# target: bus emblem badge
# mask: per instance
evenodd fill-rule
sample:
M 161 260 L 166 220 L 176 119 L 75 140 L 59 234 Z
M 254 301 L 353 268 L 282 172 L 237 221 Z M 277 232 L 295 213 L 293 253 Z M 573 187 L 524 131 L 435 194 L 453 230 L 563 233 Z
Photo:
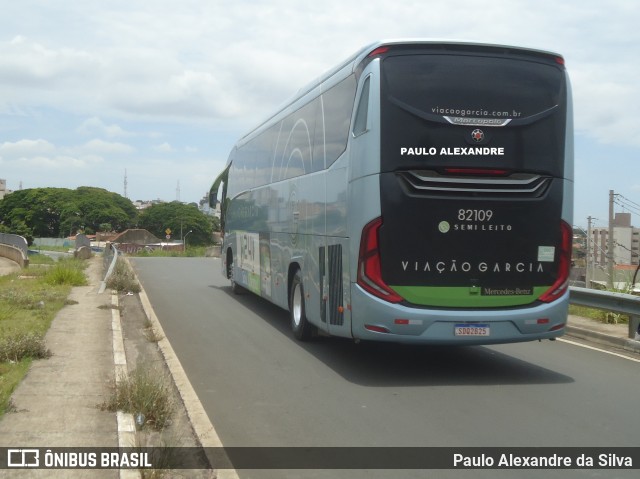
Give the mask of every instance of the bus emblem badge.
M 485 136 L 483 131 L 479 129 L 476 129 L 472 131 L 471 136 L 472 140 L 479 143 L 479 142 L 483 141 L 483 140 Z

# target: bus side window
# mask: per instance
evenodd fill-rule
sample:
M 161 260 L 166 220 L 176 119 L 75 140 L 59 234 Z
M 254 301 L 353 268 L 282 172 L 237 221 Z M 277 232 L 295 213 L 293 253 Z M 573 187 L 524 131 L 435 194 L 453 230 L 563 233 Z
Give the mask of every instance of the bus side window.
M 363 86 L 354 122 L 353 131 L 353 136 L 356 137 L 361 135 L 368 131 L 367 126 L 368 114 L 370 77 L 367 77 Z
M 356 89 L 356 82 L 354 76 L 352 75 L 331 88 L 323 94 L 324 111 L 325 119 L 325 145 L 326 163 L 325 167 L 328 167 L 335 162 L 346 149 L 350 128 L 350 123 L 353 111 Z

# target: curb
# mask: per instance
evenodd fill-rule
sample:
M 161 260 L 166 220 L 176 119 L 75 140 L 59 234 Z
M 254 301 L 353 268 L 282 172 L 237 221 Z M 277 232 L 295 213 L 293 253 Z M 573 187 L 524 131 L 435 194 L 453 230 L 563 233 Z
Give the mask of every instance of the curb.
M 128 378 L 128 370 L 123 337 L 121 323 L 121 317 L 119 307 L 118 295 L 113 293 L 111 297 L 112 309 L 112 317 L 113 349 L 115 376 L 116 385 Z M 137 446 L 137 436 L 135 423 L 133 414 L 117 411 L 117 424 L 118 446 L 121 448 L 128 448 Z M 141 479 L 141 474 L 137 469 L 119 469 L 119 479 Z
M 566 328 L 566 334 L 573 337 L 591 341 L 597 343 L 640 354 L 640 341 L 628 338 L 623 338 L 611 336 L 606 334 L 574 326 L 568 326 Z

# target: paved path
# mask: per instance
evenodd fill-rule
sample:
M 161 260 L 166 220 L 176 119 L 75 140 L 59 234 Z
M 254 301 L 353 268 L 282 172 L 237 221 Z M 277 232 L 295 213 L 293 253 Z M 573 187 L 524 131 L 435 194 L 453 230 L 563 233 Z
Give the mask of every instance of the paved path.
M 58 313 L 45 337 L 46 343 L 52 354 L 50 359 L 33 361 L 30 371 L 11 397 L 17 412 L 6 413 L 0 421 L 0 447 L 118 447 L 116 414 L 99 410 L 98 405 L 105 401 L 109 393 L 109 385 L 114 375 L 114 365 L 110 309 L 99 309 L 100 305 L 109 304 L 110 294 L 97 295 L 101 271 L 101 258 L 93 257 L 86 272 L 89 279 L 89 286 L 74 287 L 69 298 L 79 303 L 66 306 Z M 118 470 L 66 470 L 58 477 L 73 478 L 118 478 Z M 0 477 L 52 477 L 52 471 L 43 470 L 19 471 L 0 470 Z

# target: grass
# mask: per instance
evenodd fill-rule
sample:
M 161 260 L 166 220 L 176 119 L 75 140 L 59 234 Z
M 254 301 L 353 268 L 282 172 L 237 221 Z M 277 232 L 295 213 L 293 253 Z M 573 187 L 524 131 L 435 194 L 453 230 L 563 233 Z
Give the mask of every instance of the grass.
M 106 284 L 107 288 L 121 292 L 130 292 L 137 293 L 141 291 L 141 288 L 128 264 L 124 259 L 118 258 L 118 259 L 111 275 L 107 280 Z
M 37 261 L 32 261 L 29 268 L 13 274 L 0 277 L 0 416 L 10 408 L 10 396 L 26 373 L 33 359 L 48 357 L 50 353 L 46 347 L 43 338 L 57 312 L 67 304 L 73 304 L 67 298 L 73 286 L 87 283 L 83 271 L 86 263 L 80 260 L 70 259 L 57 262 L 43 256 L 35 255 L 31 259 L 38 257 Z M 41 268 L 42 264 L 51 265 Z
M 155 249 L 150 251 L 148 250 L 141 250 L 133 256 L 144 257 L 204 257 L 207 248 L 203 246 L 187 246 L 186 251 L 176 250 L 167 250 Z
M 15 388 L 26 374 L 31 364 L 31 358 L 26 358 L 17 363 L 0 363 L 0 418 L 6 412 L 13 410 L 13 406 L 10 397 Z
M 584 317 L 596 320 L 603 323 L 614 324 L 622 323 L 623 324 L 627 324 L 629 320 L 629 316 L 625 315 L 597 309 L 574 305 L 569 305 L 569 314 L 572 315 Z
M 29 258 L 29 262 L 30 266 L 39 265 L 53 265 L 55 262 L 55 260 L 49 256 L 43 254 L 39 254 L 37 255 L 30 255 Z
M 142 365 L 131 371 L 128 378 L 123 378 L 115 384 L 110 398 L 101 405 L 102 409 L 114 412 L 119 411 L 131 413 L 135 416 L 141 413 L 145 417 L 144 424 L 160 431 L 168 425 L 175 409 L 175 404 L 172 397 L 171 382 L 165 374 L 153 368 Z

